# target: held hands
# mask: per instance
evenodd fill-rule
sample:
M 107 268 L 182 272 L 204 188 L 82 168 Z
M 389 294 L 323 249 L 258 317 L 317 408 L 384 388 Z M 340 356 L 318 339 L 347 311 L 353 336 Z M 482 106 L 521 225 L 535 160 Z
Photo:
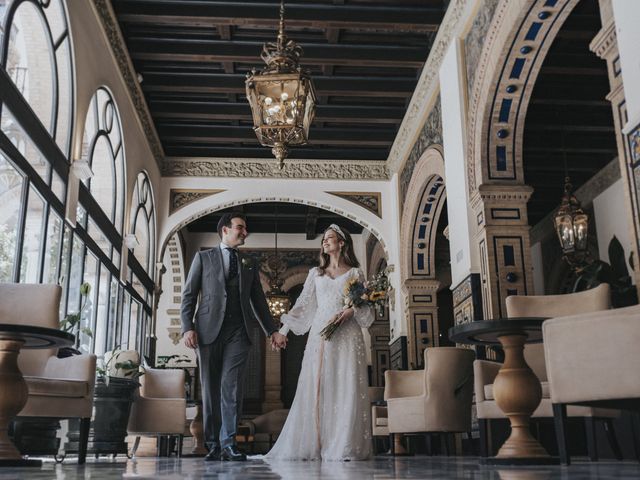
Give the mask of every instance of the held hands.
M 185 346 L 192 349 L 196 349 L 198 345 L 198 340 L 197 333 L 193 330 L 191 330 L 184 333 L 183 336 Z
M 278 332 L 274 332 L 270 337 L 272 350 L 278 351 L 287 347 L 287 337 L 284 335 Z

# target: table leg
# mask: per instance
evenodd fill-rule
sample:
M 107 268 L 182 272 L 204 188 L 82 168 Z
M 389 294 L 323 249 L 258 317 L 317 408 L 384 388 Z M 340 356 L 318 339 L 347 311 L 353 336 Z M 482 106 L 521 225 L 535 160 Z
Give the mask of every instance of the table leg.
M 0 338 L 0 466 L 17 465 L 24 464 L 21 455 L 9 438 L 8 433 L 9 424 L 13 419 L 23 408 L 27 401 L 28 395 L 27 385 L 18 367 L 17 362 L 19 351 L 25 341 L 5 338 Z
M 531 434 L 529 429 L 530 417 L 540 403 L 542 396 L 541 386 L 539 380 L 527 364 L 523 354 L 526 336 L 521 334 L 513 334 L 499 337 L 505 353 L 505 361 L 496 378 L 493 386 L 495 399 L 497 404 L 509 419 L 511 424 L 511 434 L 499 451 L 496 460 L 508 460 L 530 462 L 535 463 L 550 463 L 552 459 L 542 446 Z

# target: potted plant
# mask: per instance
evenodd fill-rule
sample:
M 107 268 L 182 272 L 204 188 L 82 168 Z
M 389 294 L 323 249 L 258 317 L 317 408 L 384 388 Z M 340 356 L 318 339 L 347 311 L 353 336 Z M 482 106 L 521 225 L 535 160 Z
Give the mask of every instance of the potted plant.
M 136 351 L 128 350 L 121 350 L 117 348 L 105 354 L 106 360 L 102 359 L 101 363 L 97 368 L 97 373 L 94 397 L 94 412 L 89 435 L 88 452 L 96 455 L 105 454 L 128 454 L 128 446 L 125 441 L 131 406 L 139 387 L 138 378 L 144 374 L 145 370 Z M 69 442 L 65 447 L 65 451 L 77 451 L 79 436 L 79 427 L 72 429 L 70 424 Z
M 91 287 L 89 283 L 85 282 L 80 286 L 81 303 L 81 307 L 78 312 L 66 315 L 63 320 L 60 321 L 60 330 L 75 335 L 75 347 L 64 347 L 59 349 L 57 357 L 64 358 L 73 355 L 78 355 L 81 353 L 79 349 L 80 343 L 80 335 L 81 333 L 89 337 L 94 336 L 90 328 L 82 326 L 82 316 L 86 308 Z

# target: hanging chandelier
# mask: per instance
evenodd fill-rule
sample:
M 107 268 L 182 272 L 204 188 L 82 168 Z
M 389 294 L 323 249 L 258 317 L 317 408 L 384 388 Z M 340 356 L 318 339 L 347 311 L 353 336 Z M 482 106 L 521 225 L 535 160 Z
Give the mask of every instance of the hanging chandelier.
M 561 202 L 554 215 L 554 221 L 557 235 L 563 251 L 563 257 L 573 268 L 579 268 L 589 261 L 589 254 L 587 242 L 588 234 L 588 216 L 583 210 L 579 202 L 573 193 L 569 177 L 567 176 L 565 180 L 564 193 Z
M 280 274 L 285 272 L 287 268 L 287 263 L 278 256 L 278 214 L 276 205 L 275 210 L 275 250 L 274 255 L 267 258 L 265 267 L 271 277 L 270 290 L 266 295 L 267 302 L 272 316 L 275 320 L 279 321 L 281 316 L 289 311 L 291 301 L 288 295 L 282 291 L 282 287 L 283 281 L 279 279 Z
M 289 152 L 289 147 L 307 144 L 309 129 L 315 115 L 316 93 L 309 72 L 303 69 L 298 62 L 303 52 L 302 48 L 284 35 L 284 1 L 281 0 L 279 30 L 276 43 L 265 43 L 261 55 L 262 60 L 266 63 L 266 67 L 258 73 L 255 68 L 247 74 L 246 85 L 246 95 L 252 111 L 254 130 L 261 145 L 272 147 L 272 153 L 278 161 L 281 170 L 284 165 L 284 161 Z

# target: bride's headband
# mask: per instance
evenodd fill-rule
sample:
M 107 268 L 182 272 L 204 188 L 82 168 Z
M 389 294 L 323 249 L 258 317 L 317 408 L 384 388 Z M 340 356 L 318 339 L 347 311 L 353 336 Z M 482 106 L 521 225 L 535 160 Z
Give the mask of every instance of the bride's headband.
M 343 232 L 338 225 L 334 224 L 331 224 L 328 228 L 334 231 L 344 240 L 346 240 L 345 234 Z

